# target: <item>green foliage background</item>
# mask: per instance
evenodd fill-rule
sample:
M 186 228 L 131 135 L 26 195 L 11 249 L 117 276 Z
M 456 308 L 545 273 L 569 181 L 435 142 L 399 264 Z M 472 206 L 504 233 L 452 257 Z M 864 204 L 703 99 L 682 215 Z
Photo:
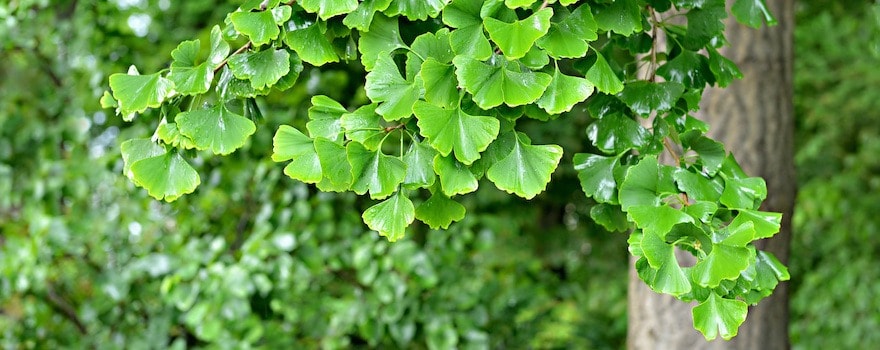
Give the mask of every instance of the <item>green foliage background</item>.
M 364 95 L 345 64 L 323 72 L 303 71 L 305 84 L 267 98 L 262 106 L 266 119 L 248 146 L 223 160 L 223 172 L 209 170 L 221 160 L 202 159 L 203 181 L 198 194 L 167 204 L 153 201 L 123 177 L 117 139 L 149 134 L 147 122 L 128 124 L 101 111 L 97 103 L 110 72 L 124 71 L 130 63 L 148 72 L 167 66 L 168 54 L 180 41 L 200 37 L 206 43 L 212 26 L 233 7 L 198 1 L 24 1 L 0 6 L 0 343 L 5 348 L 97 347 L 101 348 L 180 347 L 218 348 L 361 345 L 422 348 L 520 347 L 621 348 L 625 340 L 626 237 L 604 232 L 588 220 L 589 205 L 570 166 L 561 166 L 548 190 L 534 202 L 519 201 L 485 185 L 465 203 L 472 213 L 445 233 L 418 226 L 409 238 L 392 245 L 364 228 L 358 213 L 370 204 L 353 196 L 320 194 L 282 175 L 281 167 L 268 161 L 274 129 L 296 116 L 302 122 L 308 97 L 322 93 L 337 100 Z M 880 272 L 876 268 L 880 174 L 876 85 L 880 85 L 877 17 L 868 5 L 855 1 L 844 4 L 814 0 L 801 3 L 797 30 L 796 95 L 800 192 L 792 252 L 792 341 L 797 348 L 860 347 L 878 343 Z M 542 138 L 575 150 L 583 126 L 544 131 Z M 150 17 L 149 31 L 143 37 L 129 25 Z

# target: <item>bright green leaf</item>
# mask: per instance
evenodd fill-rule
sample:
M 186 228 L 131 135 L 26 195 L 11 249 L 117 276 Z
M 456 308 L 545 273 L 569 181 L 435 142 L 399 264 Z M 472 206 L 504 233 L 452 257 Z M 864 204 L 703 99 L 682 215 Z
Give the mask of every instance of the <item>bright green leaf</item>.
M 171 96 L 174 90 L 174 84 L 171 80 L 161 77 L 159 73 L 148 75 L 133 75 L 117 73 L 109 76 L 109 83 L 115 99 L 118 103 L 120 114 L 124 116 L 134 113 L 141 113 L 150 108 L 158 108 L 166 98 Z
M 222 31 L 219 26 L 215 25 L 212 29 L 211 34 L 211 49 L 207 61 L 211 63 L 212 68 L 215 68 L 225 60 L 229 54 L 230 50 L 229 44 L 223 39 Z
M 276 39 L 280 32 L 279 26 L 276 22 L 272 13 L 268 11 L 249 12 L 235 12 L 229 15 L 235 30 L 247 36 L 255 46 L 267 44 Z
M 443 20 L 444 24 L 457 29 L 452 31 L 450 35 L 450 43 L 452 48 L 456 55 L 467 56 L 480 60 L 487 60 L 492 54 L 492 47 L 484 33 L 483 26 L 483 20 L 480 13 L 482 2 L 470 0 L 454 0 L 443 9 Z
M 698 201 L 708 201 L 713 202 L 717 201 L 720 196 L 724 186 L 720 182 L 710 180 L 703 174 L 692 172 L 683 168 L 677 168 L 673 176 L 679 189 L 687 194 L 689 198 Z
M 141 139 L 131 139 L 122 143 L 120 147 L 123 160 L 123 174 L 131 180 L 134 181 L 134 174 L 130 171 L 132 164 L 140 160 L 166 154 L 166 149 L 162 146 L 146 138 Z
M 595 63 L 586 73 L 585 78 L 595 86 L 600 91 L 609 94 L 616 94 L 623 90 L 623 84 L 611 68 L 603 56 L 597 52 L 597 58 Z
M 645 281 L 655 291 L 668 294 L 675 296 L 690 292 L 692 288 L 690 282 L 676 259 L 673 245 L 665 242 L 661 237 L 656 234 L 644 231 L 640 247 L 651 268 L 656 271 L 652 279 Z
M 478 186 L 478 182 L 476 178 L 467 166 L 457 161 L 452 157 L 445 157 L 438 155 L 433 159 L 433 168 L 437 175 L 439 175 L 442 191 L 445 195 L 450 196 L 469 193 L 475 191 Z
M 305 10 L 311 13 L 317 13 L 322 20 L 326 20 L 334 16 L 345 14 L 354 11 L 358 6 L 358 0 L 302 0 L 298 2 Z
M 132 163 L 130 170 L 133 182 L 147 190 L 150 196 L 156 199 L 171 202 L 185 194 L 191 193 L 198 187 L 200 180 L 198 173 L 176 152 L 170 152 L 164 154 L 142 159 Z
M 358 44 L 358 48 L 362 56 L 361 61 L 367 71 L 372 71 L 377 60 L 381 57 L 386 57 L 396 49 L 407 47 L 401 38 L 397 18 L 389 18 L 381 14 L 377 14 L 374 18 L 368 32 L 362 32 Z
M 449 3 L 449 0 L 393 0 L 386 12 L 390 16 L 402 15 L 411 21 L 418 20 L 425 20 L 430 17 L 431 18 L 437 17 L 442 9 Z
M 426 224 L 433 229 L 448 229 L 451 223 L 459 221 L 465 217 L 466 210 L 464 206 L 453 200 L 438 192 L 433 194 L 429 199 L 418 206 L 415 210 L 415 217 Z
M 590 211 L 590 218 L 596 223 L 602 226 L 607 230 L 613 232 L 623 232 L 628 230 L 630 226 L 625 213 L 618 206 L 605 203 L 600 203 L 592 207 Z
M 437 61 L 433 58 L 429 58 L 421 66 L 420 76 L 425 88 L 425 100 L 430 103 L 438 106 L 447 107 L 453 107 L 458 101 L 459 92 L 453 66 L 449 64 L 444 64 Z
M 327 63 L 339 61 L 339 57 L 336 52 L 330 40 L 325 34 L 322 29 L 323 23 L 317 22 L 307 22 L 296 25 L 296 29 L 289 31 L 284 38 L 285 44 L 297 53 L 298 56 L 304 61 L 315 66 L 321 66 Z
M 631 206 L 626 210 L 630 219 L 647 234 L 648 233 L 654 234 L 664 239 L 674 225 L 682 223 L 694 223 L 694 219 L 689 215 L 681 211 L 665 205 L 659 206 L 643 205 Z
M 709 49 L 709 65 L 710 69 L 714 75 L 718 86 L 722 87 L 726 87 L 735 79 L 739 79 L 743 78 L 743 75 L 735 63 L 729 59 L 720 54 L 715 49 Z
M 361 143 L 369 150 L 377 150 L 386 134 L 383 130 L 382 119 L 376 112 L 377 104 L 372 104 L 359 107 L 353 112 L 341 115 L 340 123 L 341 127 L 345 130 L 345 134 L 348 139 Z
M 658 68 L 656 72 L 668 81 L 683 84 L 686 88 L 699 89 L 703 89 L 705 85 L 714 79 L 714 76 L 709 68 L 708 59 L 704 56 L 695 52 L 685 50 Z
M 774 16 L 770 13 L 764 0 L 736 0 L 733 4 L 731 11 L 739 22 L 754 28 L 760 28 L 764 21 L 766 21 L 768 25 L 772 26 L 778 23 Z
M 285 125 L 281 125 L 277 131 L 273 139 L 274 148 L 273 149 L 272 160 L 276 162 L 291 161 L 291 163 L 285 167 L 284 173 L 294 179 L 307 183 L 319 183 L 323 178 L 323 173 L 317 153 L 314 146 L 313 140 L 295 128 Z
M 714 292 L 711 292 L 708 298 L 697 306 L 693 308 L 692 313 L 695 328 L 699 330 L 704 336 L 706 340 L 714 340 L 720 334 L 723 339 L 727 340 L 731 339 L 737 335 L 739 326 L 745 321 L 748 307 L 746 303 L 739 300 L 722 298 Z
M 589 49 L 588 43 L 598 39 L 597 30 L 597 24 L 592 14 L 591 7 L 587 4 L 583 4 L 573 11 L 569 13 L 567 9 L 563 8 L 556 12 L 551 20 L 551 25 L 549 30 L 546 35 L 537 40 L 537 46 L 543 48 L 552 56 L 556 58 L 576 58 L 583 57 Z
M 748 248 L 740 247 L 736 247 L 724 244 L 715 244 L 708 256 L 698 261 L 691 271 L 694 281 L 698 284 L 705 287 L 714 288 L 718 286 L 722 280 L 733 280 L 739 277 L 740 273 L 750 265 L 754 258 L 750 253 Z
M 322 95 L 312 97 L 311 102 L 312 106 L 308 110 L 309 121 L 306 126 L 312 138 L 321 137 L 337 142 L 342 141 L 342 135 L 343 129 L 341 123 L 341 117 L 348 112 L 341 104 L 329 97 Z
M 280 49 L 278 50 L 269 49 L 258 52 L 244 53 L 230 57 L 228 63 L 229 67 L 236 78 L 244 80 L 249 80 L 252 87 L 257 90 L 272 86 L 290 71 L 290 55 L 286 50 Z
M 231 112 L 221 103 L 212 108 L 180 113 L 175 117 L 180 133 L 190 138 L 199 150 L 211 150 L 214 154 L 227 155 L 242 147 L 248 139 L 256 130 L 255 124 L 249 119 Z
M 646 156 L 636 165 L 629 168 L 623 181 L 620 186 L 619 199 L 623 210 L 626 211 L 633 206 L 658 206 L 660 202 L 659 194 L 657 190 L 659 179 L 659 168 L 656 156 Z
M 406 175 L 403 184 L 409 188 L 429 187 L 433 185 L 436 179 L 436 175 L 434 169 L 434 158 L 438 153 L 424 142 L 416 142 L 414 141 L 407 152 L 403 155 L 403 160 L 407 167 Z
M 779 232 L 781 226 L 782 214 L 773 212 L 766 212 L 754 210 L 738 210 L 738 214 L 730 224 L 730 226 L 736 226 L 744 224 L 745 221 L 750 221 L 753 223 L 755 231 L 755 239 L 769 238 Z
M 634 120 L 621 114 L 612 114 L 606 116 L 591 124 L 586 130 L 587 134 L 593 145 L 607 154 L 618 154 L 621 152 L 632 149 L 640 149 L 649 143 L 651 137 L 651 133 Z
M 557 67 L 552 76 L 552 80 L 541 97 L 537 102 L 538 106 L 542 108 L 551 114 L 558 114 L 570 111 L 576 104 L 585 100 L 593 93 L 594 87 L 590 82 L 583 78 L 565 75 L 560 72 Z
M 413 105 L 419 98 L 421 94 L 421 83 L 417 77 L 415 81 L 408 81 L 403 78 L 390 55 L 382 54 L 377 60 L 373 70 L 367 74 L 365 86 L 367 96 L 374 102 L 382 102 L 375 111 L 389 121 L 397 120 L 411 116 L 413 112 Z
M 491 17 L 484 19 L 484 25 L 492 41 L 496 43 L 507 59 L 517 59 L 523 57 L 531 48 L 537 39 L 547 34 L 550 26 L 550 19 L 553 14 L 553 10 L 548 7 L 534 13 L 525 19 L 507 23 Z
M 422 136 L 426 137 L 431 146 L 440 152 L 443 156 L 447 156 L 454 151 L 456 159 L 467 165 L 471 165 L 497 136 L 500 128 L 500 123 L 496 118 L 485 116 L 474 116 L 467 114 L 458 108 L 450 109 L 435 106 L 426 102 L 418 101 L 413 108 L 418 119 L 418 125 Z
M 767 189 L 764 179 L 757 177 L 748 177 L 750 178 L 732 179 L 725 180 L 725 185 L 719 201 L 730 209 L 756 209 L 767 196 Z
M 556 145 L 532 145 L 526 142 L 527 136 L 518 133 L 517 140 L 509 154 L 498 161 L 488 169 L 486 176 L 500 189 L 517 195 L 526 199 L 530 199 L 543 191 L 550 180 L 551 175 L 555 170 L 563 154 L 562 148 Z
M 612 31 L 625 36 L 629 36 L 634 33 L 642 30 L 642 21 L 641 8 L 638 0 L 618 0 L 606 5 L 596 5 L 594 8 L 594 15 L 599 29 L 606 31 Z
M 618 157 L 607 157 L 591 154 L 578 153 L 574 155 L 574 169 L 578 172 L 578 176 L 583 190 L 587 196 L 593 198 L 600 203 L 611 203 L 613 204 L 617 202 L 617 184 L 614 177 L 614 172 L 618 165 Z
M 380 235 L 384 236 L 391 242 L 395 242 L 404 236 L 406 228 L 414 221 L 415 215 L 415 210 L 413 204 L 410 199 L 398 192 L 389 198 L 367 209 L 361 216 L 370 229 L 377 231 Z
M 392 0 L 365 0 L 360 2 L 356 10 L 346 15 L 343 21 L 344 24 L 350 28 L 359 30 L 360 31 L 367 31 L 372 23 L 375 13 L 383 11 L 388 8 Z
M 515 62 L 508 62 L 495 55 L 487 64 L 468 57 L 458 56 L 453 61 L 456 68 L 456 75 L 461 85 L 470 93 L 474 95 L 474 100 L 481 109 L 489 109 L 504 103 L 510 107 L 528 104 L 538 100 L 552 80 L 551 76 L 544 73 L 527 70 L 521 71 Z
M 348 159 L 347 151 L 345 147 L 335 142 L 319 137 L 314 140 L 315 149 L 318 155 L 324 178 L 318 184 L 318 188 L 323 191 L 328 191 L 339 192 L 349 190 L 352 182 L 352 169 Z
M 379 150 L 373 151 L 369 150 L 357 142 L 350 142 L 347 147 L 348 160 L 351 165 L 351 173 L 354 180 L 351 188 L 356 194 L 363 194 L 369 192 L 371 199 L 381 199 L 391 195 L 404 180 L 406 173 L 406 164 L 398 158 L 386 155 Z

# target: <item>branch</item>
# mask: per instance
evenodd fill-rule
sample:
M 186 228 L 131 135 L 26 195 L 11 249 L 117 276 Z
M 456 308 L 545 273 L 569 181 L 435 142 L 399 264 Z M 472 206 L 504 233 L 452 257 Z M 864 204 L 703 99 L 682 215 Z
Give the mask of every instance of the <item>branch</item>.
M 81 334 L 85 335 L 89 334 L 87 328 L 83 322 L 79 318 L 76 312 L 68 302 L 56 293 L 53 283 L 47 282 L 47 299 L 49 302 L 50 306 L 74 324 Z

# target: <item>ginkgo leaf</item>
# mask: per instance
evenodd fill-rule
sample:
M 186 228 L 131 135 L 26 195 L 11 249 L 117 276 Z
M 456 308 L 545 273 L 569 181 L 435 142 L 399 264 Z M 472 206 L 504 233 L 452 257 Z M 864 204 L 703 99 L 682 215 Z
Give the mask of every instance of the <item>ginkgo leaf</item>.
M 344 24 L 350 28 L 359 30 L 360 31 L 367 31 L 372 23 L 375 13 L 386 10 L 392 0 L 364 0 L 359 3 L 357 9 L 347 14 L 343 21 Z
M 769 10 L 764 0 L 735 0 L 732 6 L 731 11 L 738 21 L 754 28 L 760 28 L 764 21 L 766 21 L 768 25 L 776 25 L 777 21 Z
M 362 106 L 353 112 L 341 115 L 340 123 L 341 127 L 345 130 L 345 134 L 348 139 L 359 142 L 368 149 L 375 150 L 380 146 L 383 139 L 386 134 L 383 130 L 382 117 L 375 112 L 378 105 L 374 103 L 369 105 Z
M 718 287 L 723 280 L 734 280 L 755 260 L 754 251 L 744 247 L 737 247 L 724 244 L 714 244 L 709 254 L 694 265 L 691 271 L 694 282 L 702 286 L 712 288 Z
M 512 9 L 520 8 L 529 6 L 535 3 L 537 1 L 535 0 L 505 0 L 504 2 L 506 6 Z
M 207 61 L 211 64 L 212 68 L 215 68 L 225 60 L 229 54 L 230 50 L 230 46 L 223 38 L 222 31 L 218 25 L 212 27 L 210 40 L 211 44 L 211 49 Z
M 531 199 L 544 190 L 558 164 L 561 159 L 563 152 L 561 147 L 556 145 L 532 145 L 528 143 L 525 135 L 518 133 L 517 141 L 508 155 L 497 162 L 488 169 L 486 176 L 491 181 L 500 189 L 527 199 Z
M 341 123 L 341 119 L 342 115 L 348 112 L 341 104 L 329 97 L 322 95 L 312 97 L 311 102 L 312 106 L 308 110 L 309 121 L 306 126 L 312 138 L 321 137 L 337 142 L 342 141 L 342 137 L 343 129 Z
M 619 199 L 623 210 L 626 211 L 633 206 L 657 206 L 661 203 L 657 190 L 659 179 L 659 168 L 657 160 L 655 156 L 647 156 L 638 163 L 627 170 L 625 178 L 620 186 Z
M 245 53 L 234 55 L 229 58 L 228 65 L 235 77 L 244 80 L 249 80 L 252 87 L 257 90 L 272 86 L 290 71 L 290 55 L 286 50 L 280 49 L 278 50 L 269 49 L 258 52 Z
M 444 156 L 448 156 L 453 151 L 458 161 L 468 165 L 479 159 L 480 155 L 497 136 L 500 128 L 500 123 L 496 118 L 485 116 L 473 116 L 466 113 L 459 108 L 442 108 L 419 100 L 414 107 L 421 135 L 427 138 L 430 145 Z
M 433 58 L 428 58 L 421 66 L 420 76 L 425 88 L 424 98 L 428 102 L 435 105 L 445 107 L 453 107 L 458 101 L 459 92 L 453 66 L 449 64 L 440 63 Z
M 125 116 L 134 113 L 141 113 L 150 108 L 156 108 L 160 106 L 165 99 L 171 96 L 174 90 L 174 84 L 171 80 L 161 77 L 159 73 L 148 75 L 134 75 L 117 73 L 110 76 L 109 81 L 110 86 L 113 93 L 113 97 L 118 103 L 120 114 Z
M 492 41 L 496 43 L 506 58 L 511 59 L 517 59 L 523 57 L 531 48 L 537 39 L 547 34 L 550 27 L 550 20 L 554 11 L 550 8 L 545 8 L 534 13 L 525 19 L 507 23 L 494 18 L 485 18 L 483 23 Z
M 385 12 L 390 16 L 403 15 L 408 19 L 413 21 L 418 20 L 426 20 L 428 17 L 433 18 L 440 14 L 441 9 L 443 9 L 450 0 L 393 0 L 389 7 Z
M 683 85 L 673 82 L 654 83 L 645 81 L 640 81 L 627 84 L 624 90 L 618 95 L 619 99 L 628 105 L 634 112 L 643 116 L 648 116 L 653 112 L 670 110 L 682 95 L 685 89 Z
M 352 189 L 356 194 L 363 194 L 369 192 L 371 199 L 381 199 L 391 195 L 404 180 L 406 173 L 406 164 L 398 158 L 386 155 L 379 150 L 372 151 L 357 142 L 350 142 L 347 147 L 348 160 L 351 165 L 351 172 L 353 180 Z
M 130 169 L 132 164 L 140 160 L 165 154 L 167 151 L 163 146 L 146 138 L 141 138 L 137 139 L 131 139 L 122 143 L 120 147 L 123 160 L 123 174 L 131 180 L 134 181 L 134 175 Z
M 170 152 L 164 154 L 138 160 L 131 165 L 130 169 L 134 183 L 146 189 L 151 197 L 169 202 L 173 201 L 185 194 L 192 193 L 200 183 L 199 175 L 177 152 Z
M 435 150 L 425 143 L 414 141 L 407 152 L 403 155 L 403 160 L 407 167 L 406 175 L 403 184 L 410 188 L 417 188 L 421 187 L 426 188 L 432 186 L 435 182 L 436 178 L 436 174 L 433 167 L 434 159 L 437 154 Z
M 375 111 L 389 121 L 397 120 L 411 116 L 413 112 L 413 105 L 421 95 L 421 82 L 417 76 L 415 81 L 407 81 L 401 75 L 390 55 L 381 55 L 376 62 L 373 70 L 367 74 L 365 86 L 367 96 L 374 102 L 382 102 Z
M 558 58 L 572 58 L 583 57 L 589 50 L 589 42 L 596 40 L 598 36 L 596 32 L 598 27 L 588 4 L 583 4 L 570 13 L 564 8 L 556 12 L 551 20 L 551 25 L 546 35 L 540 38 L 535 44 L 547 51 L 552 56 Z
M 609 94 L 616 94 L 623 90 L 623 84 L 611 68 L 603 56 L 598 51 L 596 61 L 592 67 L 587 72 L 585 76 L 587 80 L 593 84 L 599 91 Z
M 196 95 L 205 93 L 209 90 L 213 80 L 214 73 L 208 62 L 205 62 L 193 67 L 171 67 L 168 79 L 174 82 L 176 91 L 183 95 Z
M 646 233 L 650 233 L 655 234 L 661 238 L 665 238 L 674 225 L 682 223 L 694 223 L 694 219 L 689 215 L 681 211 L 665 205 L 658 206 L 646 205 L 639 205 L 637 206 L 631 206 L 626 209 L 629 218 L 640 228 Z
M 301 23 L 297 23 L 296 29 L 289 31 L 284 38 L 285 44 L 297 53 L 298 56 L 304 61 L 315 66 L 321 66 L 327 63 L 339 61 L 339 58 L 331 42 L 322 29 L 323 23 L 319 22 L 305 22 Z
M 315 149 L 317 153 L 324 177 L 317 185 L 320 190 L 325 191 L 339 192 L 349 190 L 352 182 L 352 169 L 348 159 L 347 149 L 342 145 L 324 138 L 319 137 L 314 140 Z
M 551 76 L 544 73 L 527 70 L 523 71 L 515 62 L 508 62 L 499 56 L 495 56 L 487 62 L 481 62 L 472 58 L 457 55 L 453 61 L 456 68 L 456 75 L 461 85 L 474 96 L 474 100 L 481 109 L 490 109 L 503 103 L 509 106 L 516 106 L 528 104 L 536 101 L 543 93 L 552 80 Z
M 587 135 L 593 145 L 603 152 L 609 154 L 618 154 L 624 151 L 634 149 L 640 149 L 650 143 L 652 135 L 650 132 L 634 120 L 621 114 L 612 114 L 605 116 L 587 127 Z
M 279 35 L 280 31 L 279 27 L 273 15 L 270 11 L 249 12 L 235 12 L 231 14 L 229 18 L 233 25 L 235 30 L 247 36 L 254 45 L 258 46 L 269 43 Z
M 215 154 L 225 155 L 233 152 L 244 145 L 246 141 L 256 130 L 254 123 L 249 119 L 231 112 L 222 103 L 210 108 L 180 113 L 175 119 L 181 134 L 191 138 L 198 150 L 210 150 Z
M 456 201 L 449 198 L 441 193 L 436 192 L 426 201 L 420 204 L 415 210 L 415 218 L 423 222 L 433 229 L 447 229 L 454 222 L 460 221 L 465 217 L 466 211 L 465 207 Z
M 624 36 L 629 36 L 634 33 L 642 30 L 642 21 L 641 8 L 638 0 L 617 0 L 605 5 L 596 5 L 594 8 L 594 15 L 599 29 L 615 32 Z
M 442 191 L 445 195 L 450 196 L 469 193 L 475 191 L 478 187 L 478 182 L 476 178 L 467 166 L 457 161 L 452 157 L 445 157 L 438 155 L 434 158 L 433 165 L 433 169 L 439 177 Z
M 739 326 L 745 321 L 748 310 L 748 305 L 744 302 L 739 300 L 722 298 L 713 291 L 709 295 L 707 299 L 692 309 L 692 315 L 695 328 L 703 334 L 706 340 L 711 340 L 715 339 L 720 335 L 724 340 L 729 340 L 737 335 Z
M 272 160 L 276 162 L 291 161 L 284 169 L 285 174 L 294 179 L 307 183 L 319 183 L 323 178 L 323 171 L 312 139 L 293 127 L 282 125 L 277 131 L 273 139 L 273 149 Z
M 405 235 L 405 229 L 415 220 L 415 209 L 410 199 L 397 191 L 393 196 L 367 209 L 362 215 L 364 221 L 370 229 L 377 231 L 380 235 L 384 236 L 391 242 L 397 241 Z
M 578 176 L 583 190 L 587 196 L 594 198 L 598 203 L 617 203 L 617 184 L 614 177 L 614 172 L 618 165 L 618 157 L 606 157 L 593 154 L 586 154 L 580 153 L 574 155 L 574 169 L 578 172 Z
M 349 13 L 353 11 L 358 7 L 358 0 L 301 0 L 299 3 L 305 10 L 311 13 L 317 13 L 322 20 L 326 20 L 334 16 Z
M 558 68 L 554 70 L 551 83 L 547 87 L 540 99 L 537 100 L 537 105 L 551 114 L 557 114 L 570 111 L 576 104 L 585 100 L 593 93 L 594 87 L 589 81 L 583 78 L 565 75 L 560 72 Z
M 358 49 L 361 54 L 361 61 L 367 71 L 372 71 L 377 60 L 381 57 L 386 57 L 390 53 L 397 49 L 407 47 L 404 43 L 400 36 L 400 32 L 397 18 L 389 18 L 381 14 L 376 14 L 370 26 L 369 30 L 361 34 L 358 44 Z
M 689 198 L 699 201 L 708 201 L 713 202 L 717 201 L 721 194 L 723 187 L 722 182 L 711 180 L 702 174 L 689 171 L 683 168 L 678 168 L 674 174 L 674 178 L 679 189 L 687 194 Z
M 670 294 L 675 296 L 690 292 L 692 288 L 690 282 L 676 259 L 673 245 L 665 242 L 661 237 L 653 233 L 645 232 L 642 236 L 641 245 L 641 249 L 651 268 L 656 271 L 652 279 L 646 281 L 651 288 L 656 291 L 662 293 Z
M 443 9 L 443 22 L 447 25 L 453 28 L 458 28 L 450 33 L 450 43 L 452 48 L 456 55 L 467 56 L 480 60 L 487 60 L 492 54 L 492 47 L 484 33 L 481 11 L 482 3 L 477 1 L 467 0 L 454 0 Z

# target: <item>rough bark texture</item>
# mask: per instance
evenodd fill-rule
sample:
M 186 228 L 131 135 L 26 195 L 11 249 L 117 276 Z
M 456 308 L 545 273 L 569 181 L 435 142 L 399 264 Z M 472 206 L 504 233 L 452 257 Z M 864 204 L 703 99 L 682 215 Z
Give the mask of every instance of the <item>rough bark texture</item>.
M 784 263 L 788 261 L 792 214 L 795 192 L 793 153 L 792 63 L 793 59 L 793 0 L 774 0 L 766 2 L 780 23 L 776 26 L 757 30 L 740 25 L 731 18 L 727 24 L 727 38 L 732 45 L 723 52 L 740 66 L 745 78 L 731 84 L 727 89 L 707 91 L 703 99 L 702 118 L 710 123 L 712 131 L 710 136 L 724 143 L 735 156 L 747 173 L 765 178 L 768 186 L 768 198 L 761 209 L 782 212 L 784 216 L 782 230 L 773 238 L 759 243 L 759 249 L 766 249 L 781 259 Z M 699 332 L 693 329 L 691 309 L 695 304 L 685 304 L 671 297 L 654 293 L 637 277 L 632 260 L 630 265 L 628 349 L 789 349 L 787 283 L 780 284 L 773 295 L 750 309 L 747 320 L 739 330 L 739 335 L 730 342 L 719 340 L 707 343 Z

